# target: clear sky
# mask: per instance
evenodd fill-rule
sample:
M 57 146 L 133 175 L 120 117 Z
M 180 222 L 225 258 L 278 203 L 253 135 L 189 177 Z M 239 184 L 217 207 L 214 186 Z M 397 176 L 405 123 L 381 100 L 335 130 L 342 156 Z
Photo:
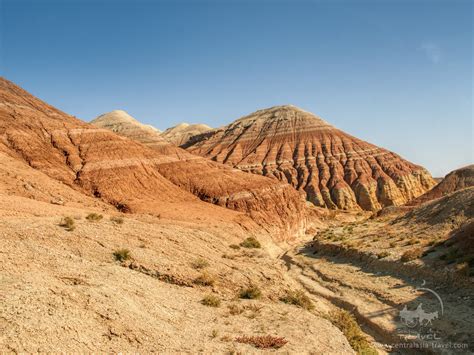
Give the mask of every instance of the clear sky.
M 441 176 L 453 169 L 473 162 L 473 30 L 473 9 L 471 0 L 409 0 L 258 1 L 204 1 L 194 0 L 162 1 L 76 0 L 48 1 L 0 0 L 0 74 L 54 106 L 87 121 L 113 109 L 124 109 L 141 121 L 162 129 L 183 121 L 221 126 L 258 109 L 281 104 L 292 104 L 317 114 L 344 131 L 398 153 L 409 160 L 427 167 L 434 176 Z

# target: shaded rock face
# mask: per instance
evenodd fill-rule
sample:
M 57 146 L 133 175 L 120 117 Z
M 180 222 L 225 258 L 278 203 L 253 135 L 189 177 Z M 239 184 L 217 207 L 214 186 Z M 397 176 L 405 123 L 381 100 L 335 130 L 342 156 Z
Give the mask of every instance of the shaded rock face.
M 407 203 L 407 205 L 412 206 L 420 204 L 429 201 L 440 198 L 453 192 L 470 187 L 474 186 L 474 164 L 455 170 L 446 175 L 446 177 L 440 181 L 437 185 L 427 192 L 413 200 Z
M 212 128 L 204 124 L 194 124 L 182 123 L 167 129 L 160 135 L 169 142 L 177 146 L 180 146 L 187 143 L 191 137 L 212 130 Z
M 290 184 L 302 193 L 307 200 L 318 206 L 330 208 L 376 210 L 384 206 L 401 205 L 425 192 L 435 184 L 430 174 L 424 169 L 403 159 L 396 154 L 351 136 L 335 128 L 317 116 L 290 105 L 261 110 L 237 120 L 221 129 L 217 129 L 191 138 L 187 144 L 183 145 L 188 151 L 232 166 L 244 171 L 275 178 Z
M 92 121 L 92 124 L 102 128 L 113 130 L 119 134 L 137 141 L 152 149 L 160 155 L 161 161 L 156 163 L 156 168 L 160 174 L 178 186 L 197 196 L 204 201 L 239 211 L 246 212 L 263 225 L 276 225 L 287 230 L 287 235 L 296 234 L 305 227 L 305 208 L 303 200 L 296 190 L 287 184 L 273 179 L 243 172 L 233 168 L 190 153 L 166 141 L 158 134 L 145 129 L 141 123 L 130 116 L 126 121 L 117 116 L 105 114 Z

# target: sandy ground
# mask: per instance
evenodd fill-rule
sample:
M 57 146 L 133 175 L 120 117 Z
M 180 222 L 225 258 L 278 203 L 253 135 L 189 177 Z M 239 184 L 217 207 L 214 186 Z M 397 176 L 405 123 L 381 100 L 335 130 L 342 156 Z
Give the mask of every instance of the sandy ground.
M 288 342 L 281 350 L 292 353 L 353 353 L 343 334 L 325 318 L 321 310 L 309 311 L 283 303 L 277 298 L 286 290 L 300 287 L 291 277 L 287 277 L 281 264 L 264 250 L 232 249 L 228 245 L 240 243 L 249 232 L 230 224 L 213 226 L 142 215 L 125 215 L 123 225 L 110 221 L 111 214 L 96 208 L 82 208 L 63 206 L 0 194 L 0 236 L 2 240 L 0 275 L 1 300 L 0 313 L 0 349 L 4 351 L 25 352 L 82 352 L 95 351 L 128 352 L 180 351 L 189 352 L 256 352 L 256 347 L 235 341 L 238 336 L 271 335 L 285 338 Z M 264 295 L 258 300 L 243 300 L 238 298 L 239 290 L 252 283 L 258 285 Z M 112 253 L 119 248 L 130 249 L 132 261 L 125 263 L 115 262 Z M 208 293 L 217 296 L 222 302 L 219 308 L 204 306 L 200 302 Z M 72 216 L 75 220 L 76 229 L 70 232 L 58 225 L 63 216 Z M 215 285 L 203 287 L 192 282 L 204 272 L 211 276 Z M 92 212 L 102 213 L 105 217 L 99 222 L 87 221 L 84 216 Z M 205 259 L 209 265 L 202 270 L 196 270 L 191 263 L 199 258 Z M 235 304 L 244 310 L 234 316 L 228 307 Z
M 332 305 L 336 305 L 352 312 L 366 331 L 381 348 L 397 351 L 395 347 L 411 341 L 426 347 L 423 351 L 437 353 L 468 353 L 474 349 L 472 337 L 474 330 L 474 321 L 472 317 L 474 306 L 474 285 L 468 277 L 457 274 L 452 266 L 435 260 L 434 256 L 442 253 L 443 245 L 436 247 L 431 242 L 447 240 L 450 232 L 470 218 L 470 212 L 458 210 L 470 208 L 467 203 L 455 209 L 448 205 L 441 206 L 450 213 L 444 217 L 438 203 L 433 203 L 435 215 L 439 220 L 433 224 L 433 218 L 427 218 L 428 224 L 422 222 L 408 223 L 405 217 L 385 216 L 378 218 L 371 218 L 362 214 L 346 214 L 331 226 L 316 233 L 315 240 L 292 249 L 281 255 L 281 259 L 286 263 L 288 273 L 316 298 L 322 298 Z M 415 310 L 420 305 L 428 313 L 439 312 L 432 322 L 416 320 L 408 325 L 400 318 L 400 313 L 406 306 L 408 310 Z M 416 247 L 429 252 L 425 257 L 407 262 L 400 261 L 400 256 Z M 425 216 L 431 208 L 424 207 L 411 214 Z M 445 345 L 447 349 L 438 348 Z

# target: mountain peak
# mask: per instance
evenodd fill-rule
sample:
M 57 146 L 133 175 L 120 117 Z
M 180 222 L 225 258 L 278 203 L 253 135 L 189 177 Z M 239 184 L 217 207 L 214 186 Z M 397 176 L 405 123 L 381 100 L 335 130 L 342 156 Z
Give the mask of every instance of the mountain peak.
M 91 124 L 102 127 L 107 128 L 117 133 L 125 129 L 129 129 L 133 127 L 141 129 L 158 133 L 161 133 L 161 131 L 151 125 L 147 125 L 143 124 L 137 120 L 125 111 L 118 109 L 103 114 L 99 116 L 95 119 L 90 122 Z
M 376 210 L 386 206 L 403 204 L 427 191 L 435 182 L 425 169 L 409 162 L 391 152 L 351 136 L 334 127 L 316 115 L 291 105 L 282 105 L 260 110 L 243 117 L 220 129 L 212 131 L 205 135 L 192 137 L 186 147 L 189 151 L 235 167 L 244 171 L 275 178 L 290 184 L 306 196 L 307 200 L 318 206 L 331 208 Z
M 307 124 L 331 127 L 329 123 L 325 121 L 321 118 L 311 113 L 291 104 L 280 105 L 258 110 L 248 115 L 234 121 L 234 123 L 253 123 L 257 121 L 281 121 L 304 122 Z
M 212 128 L 204 124 L 191 124 L 183 122 L 175 126 L 168 128 L 160 135 L 168 141 L 178 146 L 180 146 L 188 142 L 189 138 L 196 135 L 212 130 Z

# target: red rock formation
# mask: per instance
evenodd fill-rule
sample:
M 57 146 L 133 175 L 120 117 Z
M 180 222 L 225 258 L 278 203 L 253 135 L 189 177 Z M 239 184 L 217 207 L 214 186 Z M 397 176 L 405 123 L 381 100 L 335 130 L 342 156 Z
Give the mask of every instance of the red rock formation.
M 16 158 L 24 160 L 32 167 L 65 184 L 97 197 L 122 209 L 127 210 L 147 209 L 146 204 L 157 199 L 166 202 L 194 201 L 194 196 L 180 189 L 159 174 L 155 167 L 160 158 L 152 151 L 135 142 L 123 138 L 103 129 L 98 129 L 58 110 L 34 97 L 5 79 L 0 79 L 0 145 L 4 145 L 1 150 Z
M 99 127 L 112 130 L 119 134 L 137 141 L 156 151 L 162 159 L 155 165 L 160 174 L 168 179 L 178 186 L 194 194 L 204 201 L 251 214 L 255 220 L 268 224 L 284 225 L 290 233 L 294 233 L 304 225 L 304 204 L 298 193 L 290 185 L 275 180 L 247 173 L 190 153 L 166 141 L 157 133 L 143 128 L 142 124 L 127 114 L 126 120 L 123 113 L 118 116 L 112 113 L 103 115 L 90 123 Z
M 173 154 L 159 154 L 158 145 L 151 144 L 151 148 L 111 132 L 83 122 L 43 102 L 7 80 L 0 78 L 0 151 L 13 158 L 27 162 L 29 166 L 81 192 L 98 198 L 116 206 L 119 210 L 158 213 L 171 208 L 186 217 L 186 211 L 200 209 L 212 213 L 230 216 L 229 212 L 199 201 L 189 190 L 204 199 L 219 205 L 246 212 L 265 227 L 275 227 L 274 231 L 286 235 L 297 231 L 304 222 L 304 205 L 295 190 L 288 186 L 265 178 L 247 180 L 247 174 L 223 167 L 210 172 L 206 164 L 219 165 L 198 157 L 199 163 L 193 167 L 187 166 L 185 160 L 179 161 L 179 153 L 194 158 L 191 154 L 169 144 L 163 151 L 172 149 Z M 159 172 L 169 172 L 170 181 Z M 184 188 L 176 186 L 181 184 Z
M 469 187 L 474 186 L 474 165 L 471 165 L 455 170 L 446 175 L 446 177 L 439 182 L 440 183 L 427 192 L 413 200 L 407 203 L 408 206 L 412 206 L 416 205 L 432 200 L 437 199 L 456 191 Z
M 189 151 L 252 173 L 272 177 L 289 183 L 304 194 L 308 200 L 318 206 L 331 208 L 377 210 L 384 206 L 403 204 L 425 192 L 434 185 L 433 179 L 426 170 L 405 160 L 393 153 L 351 136 L 335 128 L 315 115 L 292 106 L 279 106 L 268 109 L 260 110 L 236 121 L 221 129 L 217 129 L 191 138 L 184 147 Z

